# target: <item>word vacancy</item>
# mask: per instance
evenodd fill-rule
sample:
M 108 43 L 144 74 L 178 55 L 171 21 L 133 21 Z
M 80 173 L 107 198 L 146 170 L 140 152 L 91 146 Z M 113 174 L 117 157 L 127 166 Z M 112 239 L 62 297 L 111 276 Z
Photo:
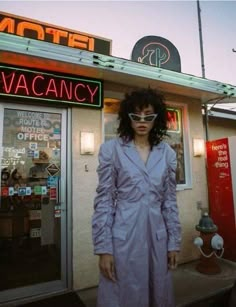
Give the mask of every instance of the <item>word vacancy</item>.
M 101 82 L 96 80 L 89 80 L 81 78 L 64 77 L 57 75 L 20 69 L 15 69 L 7 67 L 0 67 L 0 95 L 5 95 L 44 100 L 51 101 L 57 101 L 78 104 L 82 104 L 99 107 L 101 103 Z

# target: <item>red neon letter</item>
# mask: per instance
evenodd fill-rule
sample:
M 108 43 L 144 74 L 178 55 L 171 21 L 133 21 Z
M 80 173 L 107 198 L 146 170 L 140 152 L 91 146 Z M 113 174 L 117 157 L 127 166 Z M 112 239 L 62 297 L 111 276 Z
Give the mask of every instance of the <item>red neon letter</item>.
M 98 89 L 98 87 L 97 85 L 92 93 L 92 91 L 89 85 L 87 85 L 87 87 L 90 93 L 91 97 L 90 98 L 92 104 L 94 101 L 94 96 L 96 93 Z
M 47 90 L 45 94 L 48 95 L 49 92 L 53 92 L 56 97 L 58 97 L 58 95 L 56 87 L 55 81 L 54 79 L 50 79 Z
M 1 72 L 2 78 L 4 85 L 3 89 L 5 89 L 5 91 L 8 95 L 11 91 L 12 86 L 15 76 L 15 72 L 14 72 L 11 74 L 9 74 L 6 78 L 4 73 L 5 72 Z M 10 82 L 9 87 L 7 87 L 6 79 L 8 79 L 8 77 L 11 75 L 12 75 Z
M 172 130 L 177 131 L 178 127 L 177 117 L 175 111 L 168 111 L 167 114 L 167 125 L 169 130 Z
M 79 99 L 79 97 L 78 97 L 76 92 L 78 87 L 80 86 L 84 88 L 85 88 L 85 85 L 78 83 L 75 88 L 74 91 L 74 93 L 76 100 L 80 102 L 85 100 L 85 98 Z
M 65 81 L 66 80 L 61 80 L 60 95 L 61 98 L 63 98 L 63 88 L 64 86 L 66 97 L 67 95 L 67 99 L 70 100 L 72 99 L 72 82 L 68 83 L 70 84 L 69 87 L 70 85 L 69 91 L 67 85 Z
M 36 80 L 40 78 L 40 79 L 44 80 L 44 77 L 39 75 L 35 77 L 32 82 L 32 90 L 35 96 L 42 96 L 43 95 L 43 91 L 42 93 L 37 93 L 35 88 L 35 84 Z
M 18 80 L 18 82 L 15 90 L 15 94 L 17 93 L 20 88 L 26 89 L 25 90 L 26 94 L 29 95 L 29 92 L 27 86 L 26 80 L 24 75 L 22 74 L 21 74 Z M 20 85 L 21 81 L 23 81 L 22 85 L 21 83 Z

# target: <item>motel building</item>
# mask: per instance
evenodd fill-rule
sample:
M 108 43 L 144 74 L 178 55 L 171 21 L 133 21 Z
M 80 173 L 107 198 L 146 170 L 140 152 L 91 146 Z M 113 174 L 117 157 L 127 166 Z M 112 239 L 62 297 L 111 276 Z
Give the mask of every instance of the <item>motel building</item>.
M 198 259 L 200 254 L 192 240 L 199 234 L 195 229 L 200 220 L 202 209 L 209 210 L 208 183 L 206 168 L 206 153 L 195 146 L 205 140 L 205 131 L 203 107 L 221 100 L 225 102 L 236 102 L 236 87 L 226 84 L 186 74 L 181 72 L 181 61 L 178 51 L 174 45 L 166 39 L 156 36 L 146 36 L 135 44 L 131 60 L 111 56 L 111 40 L 30 19 L 1 12 L 0 19 L 0 164 L 1 171 L 0 188 L 0 304 L 8 306 L 17 302 L 32 300 L 59 293 L 84 289 L 97 286 L 98 282 L 97 257 L 93 255 L 91 232 L 91 218 L 93 211 L 93 201 L 97 184 L 98 151 L 102 142 L 116 136 L 117 114 L 119 104 L 125 93 L 135 88 L 148 87 L 159 89 L 165 96 L 168 107 L 168 131 L 170 136 L 166 141 L 173 147 L 177 154 L 177 195 L 183 238 L 180 263 L 185 263 Z M 209 115 L 209 135 L 214 139 L 236 135 L 235 116 L 218 110 L 216 104 Z M 221 145 L 215 145 L 211 147 L 219 152 Z M 225 167 L 224 161 L 228 159 L 225 155 L 220 167 Z

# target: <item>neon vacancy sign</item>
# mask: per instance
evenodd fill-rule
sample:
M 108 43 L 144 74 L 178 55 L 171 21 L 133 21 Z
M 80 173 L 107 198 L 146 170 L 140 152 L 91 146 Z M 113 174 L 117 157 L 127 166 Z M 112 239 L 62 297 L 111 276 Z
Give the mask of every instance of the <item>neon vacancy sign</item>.
M 10 97 L 23 98 L 53 102 L 70 103 L 70 104 L 87 106 L 95 108 L 102 108 L 102 94 L 103 92 L 102 81 L 82 78 L 77 78 L 41 72 L 5 66 L 0 66 L 0 96 L 6 96 Z

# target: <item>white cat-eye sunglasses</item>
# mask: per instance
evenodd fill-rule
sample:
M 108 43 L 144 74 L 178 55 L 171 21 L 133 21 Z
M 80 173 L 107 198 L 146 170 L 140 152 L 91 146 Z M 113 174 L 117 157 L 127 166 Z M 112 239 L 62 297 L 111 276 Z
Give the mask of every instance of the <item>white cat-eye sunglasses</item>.
M 131 120 L 135 122 L 139 122 L 142 121 L 147 122 L 151 122 L 155 120 L 158 114 L 152 114 L 142 115 L 131 113 L 128 114 L 128 115 Z

